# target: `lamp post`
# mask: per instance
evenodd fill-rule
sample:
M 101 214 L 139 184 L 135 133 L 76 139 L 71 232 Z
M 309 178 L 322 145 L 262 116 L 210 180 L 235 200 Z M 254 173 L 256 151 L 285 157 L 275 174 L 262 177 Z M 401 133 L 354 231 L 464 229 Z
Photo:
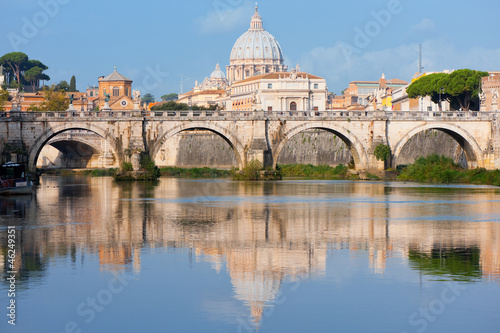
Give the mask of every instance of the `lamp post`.
M 81 98 L 81 104 L 82 102 L 81 106 L 81 110 L 82 112 L 85 111 L 84 108 L 85 101 L 87 100 L 83 94 Z
M 440 88 L 439 93 L 439 110 L 442 111 L 441 96 L 441 95 L 444 91 L 444 88 Z

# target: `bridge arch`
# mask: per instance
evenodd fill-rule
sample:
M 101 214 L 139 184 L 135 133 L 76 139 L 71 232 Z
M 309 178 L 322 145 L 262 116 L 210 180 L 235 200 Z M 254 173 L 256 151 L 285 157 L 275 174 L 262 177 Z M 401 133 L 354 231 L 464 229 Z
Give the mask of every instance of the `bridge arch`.
M 118 163 L 119 166 L 122 161 L 121 155 L 116 152 L 119 152 L 118 145 L 116 141 L 109 132 L 98 126 L 88 123 L 82 124 L 65 122 L 60 125 L 49 128 L 36 139 L 34 145 L 30 148 L 28 153 L 29 165 L 29 170 L 35 170 L 37 161 L 42 148 L 55 136 L 64 132 L 71 130 L 84 130 L 92 132 L 100 136 L 109 143 L 115 159 Z
M 468 168 L 484 167 L 483 153 L 480 147 L 474 138 L 465 130 L 457 126 L 447 123 L 432 123 L 421 126 L 415 128 L 409 132 L 401 139 L 399 141 L 394 148 L 393 153 L 393 167 L 397 167 L 398 163 L 398 159 L 406 143 L 414 136 L 421 132 L 428 130 L 439 130 L 449 135 L 458 142 L 458 143 L 464 151 L 466 155 Z
M 164 143 L 177 134 L 184 131 L 200 129 L 201 130 L 208 130 L 220 136 L 228 143 L 235 153 L 238 163 L 239 169 L 243 168 L 246 162 L 246 154 L 244 146 L 236 136 L 230 131 L 228 129 L 211 122 L 198 122 L 195 121 L 191 122 L 184 122 L 181 124 L 167 130 L 162 134 L 158 138 L 152 147 L 151 152 L 151 156 L 154 160 Z
M 102 154 L 103 152 L 101 147 L 95 144 L 95 143 L 85 139 L 77 137 L 71 138 L 72 139 L 70 140 L 78 143 L 81 143 L 90 147 L 96 151 Z M 51 145 L 60 142 L 67 142 L 68 140 L 69 139 L 64 137 L 60 138 L 56 138 L 52 137 L 54 138 L 48 140 L 46 144 Z
M 368 160 L 366 152 L 358 138 L 347 129 L 341 126 L 333 124 L 326 124 L 323 122 L 307 122 L 292 128 L 282 135 L 279 143 L 273 151 L 273 168 L 275 168 L 280 154 L 288 141 L 296 135 L 307 130 L 318 129 L 327 131 L 336 135 L 347 145 L 353 157 L 356 170 L 364 170 L 368 169 Z

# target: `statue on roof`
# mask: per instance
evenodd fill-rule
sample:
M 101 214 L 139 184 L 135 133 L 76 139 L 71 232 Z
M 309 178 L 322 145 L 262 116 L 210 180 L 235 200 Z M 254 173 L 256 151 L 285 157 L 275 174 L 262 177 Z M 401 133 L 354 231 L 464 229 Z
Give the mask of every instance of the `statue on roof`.
M 134 89 L 136 90 L 133 90 L 133 99 L 134 101 L 139 100 L 140 100 L 141 96 L 141 94 L 139 90 L 138 89 Z

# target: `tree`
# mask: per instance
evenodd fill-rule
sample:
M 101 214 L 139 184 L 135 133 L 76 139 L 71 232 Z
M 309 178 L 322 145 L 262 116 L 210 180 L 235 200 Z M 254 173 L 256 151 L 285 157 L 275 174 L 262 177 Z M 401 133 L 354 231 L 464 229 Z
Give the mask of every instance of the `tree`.
M 74 75 L 71 78 L 69 86 L 69 88 L 68 92 L 76 92 L 79 90 L 76 90 L 76 79 Z
M 55 85 L 54 90 L 60 90 L 69 91 L 70 87 L 66 80 L 62 80 L 64 81 L 60 81 L 59 83 Z
M 452 100 L 456 100 L 456 101 L 464 111 L 469 111 L 470 109 L 478 111 L 480 106 L 479 99 L 479 95 L 481 84 L 481 78 L 485 76 L 489 76 L 489 73 L 481 71 L 477 71 L 468 69 L 462 69 L 449 74 L 449 83 L 446 89 L 446 93 L 450 95 Z
M 145 94 L 142 98 L 142 102 L 146 104 L 147 105 L 155 101 L 155 99 L 153 95 L 149 93 Z
M 8 101 L 10 97 L 8 91 L 1 89 L 0 90 L 0 111 L 4 111 L 4 106 L 6 101 Z
M 36 66 L 31 68 L 24 73 L 24 79 L 31 84 L 32 88 L 32 91 L 35 92 L 35 88 L 41 77 L 43 70 L 39 67 Z
M 171 93 L 169 94 L 168 94 L 161 96 L 161 100 L 164 101 L 174 101 L 178 99 L 178 94 L 176 93 Z
M 25 53 L 19 52 L 12 52 L 7 54 L 6 54 L 0 58 L 0 64 L 4 65 L 9 66 L 12 70 L 18 83 L 22 82 L 21 81 L 21 72 L 28 63 L 28 57 Z
M 43 90 L 44 96 L 44 101 L 38 105 L 29 108 L 30 111 L 64 111 L 68 109 L 69 105 L 69 101 L 67 98 L 67 92 L 61 89 L 57 90 L 56 86 L 52 86 L 51 88 L 47 88 Z
M 412 83 L 407 89 L 408 98 L 413 98 L 429 96 L 434 103 L 438 103 L 445 100 L 449 102 L 452 108 L 456 110 L 461 109 L 464 111 L 475 110 L 479 110 L 479 93 L 481 82 L 481 77 L 490 75 L 486 72 L 477 71 L 468 69 L 461 69 L 450 74 L 442 73 L 437 73 L 428 75 L 421 77 Z M 441 111 L 441 104 L 439 106 Z

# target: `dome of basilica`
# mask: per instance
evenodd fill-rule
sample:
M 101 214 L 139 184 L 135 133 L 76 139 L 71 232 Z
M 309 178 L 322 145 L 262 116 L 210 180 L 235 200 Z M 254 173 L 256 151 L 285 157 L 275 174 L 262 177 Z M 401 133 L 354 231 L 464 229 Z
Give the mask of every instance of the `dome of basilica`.
M 271 60 L 283 63 L 284 59 L 282 50 L 276 38 L 268 32 L 264 30 L 262 20 L 256 7 L 255 15 L 252 17 L 250 29 L 241 36 L 236 42 L 233 47 L 230 58 L 231 61 L 240 60 L 260 59 Z
M 221 65 L 217 64 L 215 69 L 210 76 L 210 79 L 219 80 L 226 79 L 226 75 L 224 73 L 220 68 L 220 66 Z

